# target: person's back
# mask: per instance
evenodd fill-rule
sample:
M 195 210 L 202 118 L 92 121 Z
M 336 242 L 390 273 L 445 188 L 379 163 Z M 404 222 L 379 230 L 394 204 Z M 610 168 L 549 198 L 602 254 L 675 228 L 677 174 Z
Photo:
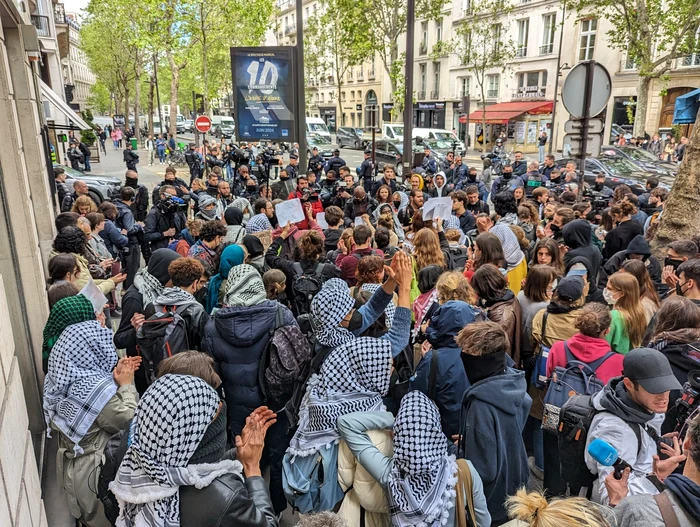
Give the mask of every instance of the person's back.
M 590 223 L 583 219 L 579 219 L 570 222 L 565 225 L 562 230 L 563 238 L 568 250 L 564 257 L 565 265 L 577 257 L 585 257 L 590 263 L 595 274 L 590 281 L 596 284 L 602 258 L 600 251 L 591 243 L 592 239 Z

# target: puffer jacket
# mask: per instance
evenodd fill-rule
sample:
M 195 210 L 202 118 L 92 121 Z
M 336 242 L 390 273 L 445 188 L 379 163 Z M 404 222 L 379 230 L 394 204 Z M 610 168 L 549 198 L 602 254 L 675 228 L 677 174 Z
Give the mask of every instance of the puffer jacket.
M 281 310 L 283 326 L 297 324 L 290 310 L 275 301 L 266 300 L 254 306 L 225 307 L 217 311 L 206 324 L 201 348 L 213 357 L 220 375 L 227 401 L 229 427 L 234 435 L 240 434 L 250 413 L 263 404 L 263 395 L 259 382 L 259 368 L 261 358 L 276 328 L 277 310 Z
M 357 460 L 345 441 L 340 441 L 338 457 L 338 480 L 342 489 L 346 493 L 338 513 L 348 523 L 349 527 L 360 527 L 361 508 L 365 509 L 365 527 L 391 527 L 391 519 L 386 491 Z M 388 457 L 393 457 L 393 440 L 389 430 L 371 430 L 367 432 L 369 438 L 381 453 Z

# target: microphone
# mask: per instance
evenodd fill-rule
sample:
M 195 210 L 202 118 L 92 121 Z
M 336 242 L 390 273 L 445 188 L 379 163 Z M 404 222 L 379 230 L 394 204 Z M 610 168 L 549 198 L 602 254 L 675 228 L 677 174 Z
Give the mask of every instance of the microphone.
M 627 468 L 633 469 L 627 462 L 619 458 L 617 450 L 604 440 L 600 439 L 595 439 L 588 445 L 588 453 L 594 460 L 604 466 L 612 466 L 614 469 L 614 478 L 620 481 L 623 471 Z

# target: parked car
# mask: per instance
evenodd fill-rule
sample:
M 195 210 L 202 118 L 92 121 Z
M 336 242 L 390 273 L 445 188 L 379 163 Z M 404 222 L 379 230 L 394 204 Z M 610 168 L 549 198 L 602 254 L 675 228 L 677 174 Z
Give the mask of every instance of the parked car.
M 652 173 L 652 175 L 665 175 L 675 177 L 678 171 L 678 165 L 660 159 L 652 154 L 641 148 L 632 146 L 624 146 L 620 147 L 612 145 L 602 147 L 602 152 L 610 152 L 626 158 L 639 167 L 640 170 Z
M 654 174 L 642 171 L 630 160 L 620 155 L 608 154 L 603 150 L 598 158 L 586 158 L 584 176 L 584 181 L 590 185 L 595 184 L 595 172 L 603 172 L 606 176 L 605 186 L 613 189 L 618 185 L 623 184 L 628 185 L 637 196 L 645 192 L 646 179 L 652 175 L 659 178 L 661 187 L 670 190 L 675 179 L 671 176 Z M 563 158 L 555 161 L 555 166 L 563 169 L 568 162 L 574 162 L 578 165 L 579 161 L 572 158 Z
M 363 137 L 363 131 L 361 128 L 347 127 L 341 127 L 337 129 L 336 137 L 336 141 L 338 148 L 349 147 L 347 146 L 357 149 L 361 149 L 364 147 L 365 141 Z
M 220 139 L 228 139 L 233 138 L 235 131 L 234 127 L 227 124 L 216 124 L 212 129 L 211 134 Z
M 66 175 L 66 185 L 72 190 L 75 180 L 83 180 L 88 186 L 90 196 L 97 205 L 101 204 L 103 201 L 111 199 L 121 191 L 122 183 L 120 179 L 116 177 L 87 174 L 64 165 L 54 164 L 54 168 L 62 168 Z
M 184 128 L 185 132 L 190 132 L 190 133 L 194 131 L 194 120 L 190 119 L 186 119 L 184 123 Z
M 318 148 L 319 154 L 326 160 L 333 157 L 333 150 L 331 147 L 332 144 L 326 136 L 315 133 L 307 133 L 306 138 L 307 150 L 306 148 L 307 158 L 311 158 L 311 151 L 314 147 Z

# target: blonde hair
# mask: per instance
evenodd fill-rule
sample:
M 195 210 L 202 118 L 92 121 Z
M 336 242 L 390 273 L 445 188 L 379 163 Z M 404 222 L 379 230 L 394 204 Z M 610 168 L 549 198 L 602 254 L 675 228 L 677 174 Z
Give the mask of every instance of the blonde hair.
M 475 294 L 467 279 L 459 272 L 453 271 L 442 273 L 438 279 L 435 287 L 438 294 L 438 300 L 441 305 L 451 300 L 460 300 L 472 304 L 475 300 Z
M 603 515 L 600 508 L 586 499 L 577 497 L 567 498 L 555 498 L 550 502 L 539 492 L 527 492 L 523 487 L 506 500 L 506 507 L 511 518 L 524 522 L 529 527 L 559 527 L 575 525 L 579 527 L 612 527 Z
M 624 322 L 625 332 L 629 338 L 632 348 L 640 346 L 642 342 L 647 325 L 645 313 L 640 298 L 639 284 L 635 276 L 629 273 L 619 271 L 610 276 L 608 283 L 623 294 L 613 307 L 620 313 Z
M 97 207 L 91 197 L 87 195 L 83 195 L 76 198 L 71 209 L 72 212 L 80 213 L 80 207 L 89 207 L 88 213 L 94 213 L 98 211 Z
M 429 229 L 421 229 L 415 235 L 412 241 L 414 248 L 413 253 L 418 269 L 422 269 L 430 265 L 436 265 L 444 269 L 446 267 L 445 262 L 445 258 L 441 248 L 438 236 L 435 232 Z

